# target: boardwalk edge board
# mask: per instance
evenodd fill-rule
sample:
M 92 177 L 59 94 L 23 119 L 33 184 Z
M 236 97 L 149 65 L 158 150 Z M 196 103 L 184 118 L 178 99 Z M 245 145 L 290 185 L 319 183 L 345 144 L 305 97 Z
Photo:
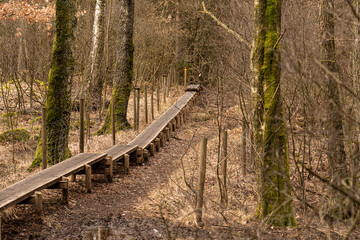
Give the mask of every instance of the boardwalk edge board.
M 76 175 L 85 174 L 85 186 L 88 193 L 92 192 L 92 174 L 104 174 L 108 182 L 112 182 L 114 163 L 122 160 L 124 164 L 124 173 L 128 174 L 130 170 L 130 159 L 134 158 L 137 164 L 142 165 L 150 156 L 154 156 L 165 144 L 173 135 L 173 132 L 180 128 L 184 123 L 188 114 L 189 106 L 193 104 L 198 93 L 201 89 L 200 84 L 193 84 L 187 86 L 185 94 L 181 97 L 168 109 L 148 126 L 134 139 L 126 145 L 116 145 L 102 153 L 81 153 L 64 161 L 50 167 L 26 178 L 1 190 L 0 191 L 0 240 L 2 231 L 2 220 L 1 213 L 8 208 L 18 204 L 33 204 L 36 212 L 41 216 L 43 213 L 43 201 L 42 190 L 47 189 L 62 189 L 62 203 L 67 204 L 69 200 L 69 179 L 76 182 Z

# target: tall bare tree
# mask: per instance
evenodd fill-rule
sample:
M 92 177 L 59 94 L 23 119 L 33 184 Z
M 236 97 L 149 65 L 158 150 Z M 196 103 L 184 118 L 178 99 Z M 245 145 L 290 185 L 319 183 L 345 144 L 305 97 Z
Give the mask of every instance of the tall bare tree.
M 281 38 L 280 34 L 281 18 L 281 0 L 254 0 L 254 34 L 251 58 L 251 67 L 253 78 L 252 84 L 253 116 L 254 134 L 256 153 L 256 163 L 259 188 L 258 215 L 259 219 L 266 220 L 274 225 L 283 226 L 294 226 L 295 222 L 293 211 L 289 171 L 289 164 L 287 148 L 287 133 L 284 125 L 282 104 L 280 88 L 280 42 Z
M 321 62 L 324 67 L 324 75 L 326 80 L 327 96 L 328 97 L 327 104 L 327 135 L 328 147 L 327 151 L 328 165 L 328 172 L 331 182 L 339 186 L 341 185 L 341 180 L 347 177 L 347 167 L 345 150 L 344 137 L 343 117 L 340 108 L 341 104 L 340 99 L 340 91 L 339 86 L 334 76 L 338 76 L 338 68 L 336 63 L 335 34 L 335 18 L 334 14 L 335 6 L 334 0 L 321 0 L 320 11 L 321 46 L 320 50 L 321 58 Z M 332 193 L 331 199 L 336 202 L 342 201 L 335 189 Z

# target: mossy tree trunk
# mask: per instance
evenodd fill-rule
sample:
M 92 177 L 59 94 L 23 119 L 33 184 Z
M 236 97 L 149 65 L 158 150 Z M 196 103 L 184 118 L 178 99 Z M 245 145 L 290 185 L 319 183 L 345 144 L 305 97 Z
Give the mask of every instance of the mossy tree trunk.
M 53 48 L 52 60 L 50 69 L 46 101 L 46 109 L 47 152 L 48 162 L 55 164 L 71 156 L 68 146 L 68 140 L 70 120 L 71 90 L 74 67 L 73 49 L 74 41 L 74 31 L 76 24 L 76 1 L 68 0 L 56 0 L 56 30 Z M 35 157 L 30 168 L 41 165 L 41 141 L 40 139 L 37 149 Z
M 112 94 L 114 99 L 115 111 L 115 127 L 117 131 L 129 127 L 130 125 L 127 120 L 127 111 L 131 88 L 133 73 L 133 55 L 134 51 L 133 38 L 134 12 L 134 0 L 119 0 L 120 10 L 119 14 L 120 18 L 119 25 L 119 42 L 117 47 L 116 66 L 113 84 L 113 89 Z M 107 111 L 104 126 L 96 133 L 101 134 L 110 133 L 111 129 L 111 111 L 112 107 L 110 106 Z
M 279 42 L 280 37 L 281 15 L 281 0 L 255 0 L 254 12 L 254 35 L 252 52 L 251 57 L 251 68 L 253 76 L 252 87 L 253 120 L 256 163 L 258 180 L 258 190 L 259 195 L 257 216 L 261 219 L 278 226 L 295 226 L 289 172 L 289 164 L 287 148 L 287 135 L 283 118 L 283 110 L 280 91 L 280 46 Z
M 327 97 L 327 125 L 328 147 L 327 151 L 328 165 L 328 172 L 331 182 L 341 187 L 341 180 L 347 177 L 347 169 L 345 149 L 344 136 L 343 116 L 339 107 L 341 106 L 340 97 L 340 90 L 336 81 L 332 76 L 338 74 L 338 71 L 336 61 L 336 54 L 334 32 L 335 34 L 334 15 L 334 0 L 322 0 L 320 8 L 321 48 L 320 47 L 321 58 L 321 62 L 326 68 L 328 70 L 323 72 L 326 79 Z M 332 204 L 338 204 L 341 199 L 340 195 L 336 190 L 332 190 L 331 193 Z M 329 74 L 330 71 L 333 74 Z

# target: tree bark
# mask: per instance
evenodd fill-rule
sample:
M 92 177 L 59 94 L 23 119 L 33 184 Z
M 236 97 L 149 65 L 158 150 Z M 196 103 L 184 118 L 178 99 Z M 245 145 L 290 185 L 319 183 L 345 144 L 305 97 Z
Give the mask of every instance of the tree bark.
M 68 147 L 68 140 L 70 120 L 71 100 L 71 90 L 74 67 L 73 49 L 74 41 L 74 30 L 77 22 L 75 14 L 76 12 L 76 2 L 69 0 L 56 0 L 56 29 L 51 66 L 49 77 L 47 95 L 45 107 L 46 107 L 47 153 L 48 163 L 55 164 L 71 156 L 71 153 Z M 42 148 L 40 139 L 35 156 L 30 168 L 37 166 L 41 163 Z
M 341 106 L 340 97 L 340 90 L 338 84 L 329 72 L 323 72 L 326 80 L 327 96 L 328 97 L 327 104 L 327 125 L 328 147 L 327 151 L 328 165 L 328 173 L 332 183 L 339 186 L 341 185 L 341 180 L 347 177 L 347 169 L 345 149 L 344 136 L 343 117 L 339 108 Z M 334 18 L 334 0 L 322 0 L 320 8 L 321 48 L 320 47 L 321 63 L 326 67 L 328 71 L 336 75 L 338 74 L 338 69 L 336 63 L 335 40 L 334 35 L 335 31 Z M 336 202 L 340 201 L 339 194 L 336 190 L 332 190 L 330 198 L 331 198 Z
M 120 10 L 119 14 L 120 18 L 119 27 L 119 44 L 117 48 L 116 65 L 115 74 L 113 84 L 113 91 L 112 93 L 114 97 L 115 110 L 116 130 L 127 128 L 131 125 L 127 122 L 127 108 L 131 90 L 131 86 L 133 74 L 133 55 L 134 51 L 133 38 L 134 12 L 134 0 L 119 0 Z M 103 134 L 111 132 L 111 113 L 111 105 L 107 112 L 104 126 L 96 134 Z
M 93 28 L 93 32 L 92 49 L 89 58 L 90 63 L 87 76 L 87 82 L 89 82 L 89 95 L 87 100 L 88 104 L 90 101 L 93 109 L 99 109 L 101 106 L 101 95 L 104 81 L 101 73 L 102 67 L 102 63 L 104 56 L 105 27 L 105 16 L 106 0 L 97 0 L 96 3 L 94 23 Z
M 254 36 L 251 57 L 251 68 L 253 77 L 252 82 L 252 98 L 254 135 L 255 157 L 258 181 L 258 191 L 259 195 L 257 216 L 261 219 L 278 226 L 295 226 L 295 221 L 293 211 L 289 171 L 289 164 L 287 148 L 287 135 L 283 118 L 283 110 L 280 92 L 280 50 L 279 43 L 281 20 L 281 0 L 255 0 L 254 11 Z

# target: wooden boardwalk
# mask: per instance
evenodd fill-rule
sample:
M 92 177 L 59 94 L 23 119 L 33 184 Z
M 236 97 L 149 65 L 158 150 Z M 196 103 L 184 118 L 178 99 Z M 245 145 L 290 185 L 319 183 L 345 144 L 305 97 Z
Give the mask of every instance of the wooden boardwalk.
M 26 178 L 4 189 L 0 190 L 0 213 L 8 208 L 17 204 L 34 204 L 36 212 L 42 213 L 42 199 L 41 190 L 51 188 L 63 189 L 63 202 L 68 203 L 68 179 L 64 177 L 72 176 L 75 180 L 77 174 L 86 174 L 85 180 L 87 191 L 91 193 L 91 174 L 96 173 L 105 174 L 109 181 L 112 181 L 113 171 L 113 163 L 124 159 L 124 168 L 126 173 L 129 167 L 129 158 L 130 154 L 135 158 L 137 163 L 142 163 L 144 159 L 154 155 L 156 148 L 157 152 L 165 139 L 170 137 L 170 132 L 180 127 L 186 117 L 189 105 L 193 102 L 197 93 L 200 89 L 200 85 L 189 85 L 185 94 L 166 111 L 146 128 L 134 139 L 128 145 L 117 145 L 101 153 L 82 153 Z M 1 240 L 1 214 L 0 216 L 0 240 Z

